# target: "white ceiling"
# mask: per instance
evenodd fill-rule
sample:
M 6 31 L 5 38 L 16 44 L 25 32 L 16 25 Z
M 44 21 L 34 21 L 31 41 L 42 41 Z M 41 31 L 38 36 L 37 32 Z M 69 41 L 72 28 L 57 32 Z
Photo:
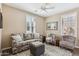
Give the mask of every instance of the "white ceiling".
M 66 11 L 72 9 L 79 7 L 79 3 L 51 3 L 48 5 L 56 8 L 53 9 L 49 9 L 48 8 L 47 13 L 40 9 L 42 7 L 40 6 L 44 4 L 42 3 L 7 3 L 7 5 L 20 9 L 30 12 L 36 14 L 40 16 L 47 17 L 58 13 Z M 36 10 L 37 10 L 37 11 L 36 12 Z

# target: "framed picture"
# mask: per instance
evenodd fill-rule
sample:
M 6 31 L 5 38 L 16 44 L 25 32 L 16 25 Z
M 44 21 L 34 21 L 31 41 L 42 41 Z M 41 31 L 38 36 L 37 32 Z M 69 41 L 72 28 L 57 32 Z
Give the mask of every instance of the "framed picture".
M 47 29 L 50 30 L 58 30 L 58 22 L 51 22 L 47 23 Z

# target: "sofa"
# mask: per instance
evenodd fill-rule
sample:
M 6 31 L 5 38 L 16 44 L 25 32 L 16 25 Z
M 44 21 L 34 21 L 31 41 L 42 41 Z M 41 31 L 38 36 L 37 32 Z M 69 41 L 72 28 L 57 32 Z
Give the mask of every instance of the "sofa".
M 68 35 L 64 35 L 63 37 L 62 35 L 62 40 L 60 40 L 60 47 L 67 48 L 65 49 L 73 50 L 75 46 L 75 40 L 76 38 L 72 36 Z
M 25 50 L 29 49 L 29 46 L 31 42 L 40 41 L 42 41 L 39 34 L 39 37 L 37 33 L 32 34 L 34 33 L 27 33 L 29 34 L 25 33 L 18 33 L 16 34 L 11 34 L 12 46 L 12 53 L 14 54 L 22 51 Z

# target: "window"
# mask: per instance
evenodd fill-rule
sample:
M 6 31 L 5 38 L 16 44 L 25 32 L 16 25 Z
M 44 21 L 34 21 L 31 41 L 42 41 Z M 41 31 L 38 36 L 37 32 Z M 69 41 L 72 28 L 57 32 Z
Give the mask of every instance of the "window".
M 26 16 L 26 28 L 27 28 L 26 32 L 29 31 L 27 32 L 35 33 L 35 17 L 34 17 L 30 15 L 28 16 Z

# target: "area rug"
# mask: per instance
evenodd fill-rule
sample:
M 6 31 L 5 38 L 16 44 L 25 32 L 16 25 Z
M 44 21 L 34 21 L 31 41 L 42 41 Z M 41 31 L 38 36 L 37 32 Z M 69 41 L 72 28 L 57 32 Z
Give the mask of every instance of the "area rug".
M 72 53 L 68 50 L 55 46 L 51 45 L 45 44 L 45 51 L 44 55 L 41 56 L 72 56 Z M 30 55 L 30 50 L 26 50 L 28 51 L 24 51 L 20 53 L 18 53 L 12 56 L 30 56 L 31 54 Z

